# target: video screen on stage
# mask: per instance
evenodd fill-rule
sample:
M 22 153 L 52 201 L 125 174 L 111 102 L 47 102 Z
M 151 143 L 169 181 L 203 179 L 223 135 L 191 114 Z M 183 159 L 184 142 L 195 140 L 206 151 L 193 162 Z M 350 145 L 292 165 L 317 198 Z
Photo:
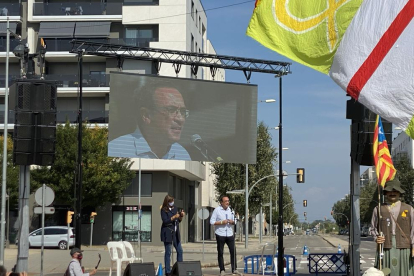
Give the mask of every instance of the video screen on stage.
M 184 160 L 256 164 L 257 118 L 257 97 L 258 89 L 256 85 L 167 77 L 116 72 L 111 72 L 109 111 L 109 135 L 108 156 L 115 157 Z

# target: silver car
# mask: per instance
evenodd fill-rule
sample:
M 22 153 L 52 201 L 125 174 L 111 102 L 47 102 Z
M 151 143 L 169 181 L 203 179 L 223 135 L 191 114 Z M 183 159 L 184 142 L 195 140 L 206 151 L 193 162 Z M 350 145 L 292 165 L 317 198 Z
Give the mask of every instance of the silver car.
M 67 249 L 68 233 L 68 227 L 64 226 L 53 226 L 49 227 L 45 227 L 44 234 L 44 247 L 57 247 L 60 249 Z M 41 247 L 42 245 L 41 240 L 42 242 L 42 228 L 41 228 L 34 231 L 29 234 L 29 247 Z M 74 246 L 75 242 L 74 237 L 74 230 L 71 226 L 69 229 L 69 247 Z

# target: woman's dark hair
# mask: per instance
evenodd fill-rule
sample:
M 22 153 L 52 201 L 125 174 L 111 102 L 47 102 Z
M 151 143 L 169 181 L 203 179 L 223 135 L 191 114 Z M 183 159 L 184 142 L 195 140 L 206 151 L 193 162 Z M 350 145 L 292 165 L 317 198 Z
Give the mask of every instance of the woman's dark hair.
M 168 212 L 170 207 L 168 203 L 172 202 L 174 201 L 174 197 L 170 196 L 171 195 L 166 195 L 163 202 L 162 209 L 163 210 L 166 212 Z

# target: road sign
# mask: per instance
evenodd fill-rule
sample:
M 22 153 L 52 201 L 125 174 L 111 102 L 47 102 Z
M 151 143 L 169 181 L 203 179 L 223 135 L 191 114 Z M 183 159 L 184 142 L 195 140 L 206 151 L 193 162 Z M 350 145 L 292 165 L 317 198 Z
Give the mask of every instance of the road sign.
M 282 174 L 283 176 L 284 181 L 288 176 L 288 172 L 284 170 L 283 170 Z M 279 175 L 279 170 L 277 170 L 276 175 L 280 176 Z
M 45 214 L 54 214 L 55 212 L 55 208 L 53 207 L 46 207 L 44 208 L 45 210 Z M 42 207 L 34 207 L 34 213 L 37 214 L 42 214 Z
M 205 208 L 201 208 L 203 209 L 199 209 L 197 213 L 198 213 L 198 217 L 203 220 L 207 219 L 209 216 L 209 211 Z
M 53 203 L 53 202 L 55 198 L 55 194 L 53 190 L 50 187 L 46 186 L 45 189 L 44 199 L 45 199 L 44 205 L 47 206 L 48 206 Z M 35 193 L 35 200 L 37 204 L 42 205 L 42 187 L 41 187 L 37 189 Z

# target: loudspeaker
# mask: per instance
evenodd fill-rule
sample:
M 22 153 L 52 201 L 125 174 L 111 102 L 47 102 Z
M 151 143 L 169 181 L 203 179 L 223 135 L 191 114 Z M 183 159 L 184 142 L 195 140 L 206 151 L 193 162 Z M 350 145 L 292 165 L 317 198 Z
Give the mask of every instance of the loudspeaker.
M 42 166 L 48 166 L 53 164 L 54 160 L 56 137 L 56 111 L 57 91 L 56 82 L 37 80 L 17 80 L 10 88 L 10 108 L 15 111 L 15 126 L 13 138 L 13 162 L 17 165 L 30 165 L 34 164 Z
M 202 276 L 201 265 L 200 261 L 186 261 L 182 262 L 176 262 L 173 267 L 171 273 L 174 276 Z
M 20 79 L 10 86 L 10 109 L 16 111 L 42 112 L 49 111 L 56 111 L 57 92 L 57 88 L 56 83 L 51 81 L 37 80 L 32 80 Z
M 124 272 L 123 276 L 155 276 L 154 262 L 150 262 L 148 263 L 132 263 L 128 264 Z
M 347 101 L 347 106 L 346 119 L 352 119 L 351 134 L 351 158 L 360 165 L 370 166 L 374 166 L 373 151 L 373 142 L 375 127 L 375 123 L 377 115 L 361 104 L 353 99 Z M 381 117 L 384 132 L 390 152 L 392 147 L 392 124 Z

